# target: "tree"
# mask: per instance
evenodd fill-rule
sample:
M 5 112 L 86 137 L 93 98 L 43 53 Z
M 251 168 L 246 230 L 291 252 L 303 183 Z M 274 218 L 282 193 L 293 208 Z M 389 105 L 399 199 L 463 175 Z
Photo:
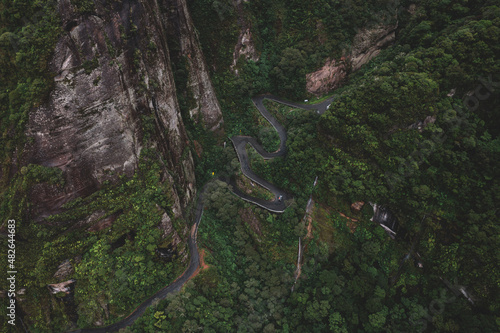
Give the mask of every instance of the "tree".
M 329 317 L 329 325 L 330 329 L 332 332 L 341 333 L 347 333 L 348 331 L 345 325 L 345 321 L 341 314 L 338 312 L 333 312 Z
M 305 59 L 306 55 L 304 51 L 289 47 L 284 50 L 281 56 L 281 58 L 277 66 L 271 71 L 271 75 L 275 91 L 281 95 L 293 99 L 297 99 L 298 97 L 302 97 L 305 91 L 306 80 L 305 75 Z

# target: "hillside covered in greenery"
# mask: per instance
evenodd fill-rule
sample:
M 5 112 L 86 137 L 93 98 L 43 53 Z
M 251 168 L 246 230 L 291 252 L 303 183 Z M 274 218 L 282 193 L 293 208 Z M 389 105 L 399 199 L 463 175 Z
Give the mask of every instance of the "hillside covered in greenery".
M 198 246 L 204 257 L 204 267 L 180 291 L 156 303 L 125 332 L 496 332 L 500 331 L 500 225 L 500 0 L 309 0 L 194 0 L 187 1 L 223 114 L 224 129 L 210 133 L 188 116 L 193 97 L 189 92 L 186 60 L 172 43 L 173 78 L 196 169 L 196 185 L 199 190 L 208 183 L 204 213 L 199 227 Z M 141 116 L 146 145 L 134 176 L 104 185 L 97 193 L 68 202 L 63 213 L 46 218 L 46 224 L 27 224 L 20 236 L 32 242 L 17 257 L 25 270 L 18 283 L 27 287 L 36 304 L 50 304 L 50 312 L 29 305 L 26 312 L 32 314 L 33 332 L 60 332 L 69 327 L 86 328 L 116 322 L 164 285 L 173 281 L 185 269 L 179 255 L 167 263 L 158 257 L 157 248 L 168 245 L 158 228 L 164 212 L 172 213 L 171 188 L 162 177 L 164 162 L 150 138 L 155 135 L 152 115 Z M 32 165 L 17 169 L 16 159 L 26 140 L 23 133 L 30 109 L 43 103 L 52 86 L 47 64 L 61 27 L 52 3 L 4 1 L 0 4 L 1 141 L 2 177 L 0 214 L 28 221 L 30 188 L 38 183 L 61 184 L 59 170 Z M 267 200 L 273 195 L 243 179 L 230 138 L 234 135 L 254 136 L 271 152 L 279 146 L 278 135 L 252 104 L 250 97 L 269 93 L 298 102 L 315 103 L 333 95 L 335 99 L 323 115 L 268 101 L 264 105 L 287 130 L 287 155 L 267 161 L 247 147 L 254 172 L 293 195 L 284 214 L 273 213 L 237 198 L 227 183 L 215 179 L 235 178 L 241 190 Z M 327 59 L 345 59 L 348 66 L 354 38 L 360 30 L 382 26 L 395 26 L 395 42 L 356 72 L 348 70 L 341 87 L 324 96 L 314 96 L 306 91 L 306 75 L 322 67 Z M 45 285 L 60 262 L 67 257 L 79 257 L 73 277 L 78 281 L 73 301 L 61 295 L 49 296 Z M 116 220 L 112 227 L 89 234 L 80 233 L 75 226 L 57 223 L 82 219 L 97 211 Z M 251 31 L 259 61 L 239 58 L 233 66 L 234 46 L 242 28 Z M 400 224 L 394 240 L 372 219 L 372 203 L 388 208 Z M 94 1 L 74 1 L 85 15 L 92 13 Z M 22 21 L 22 11 L 47 14 L 38 20 Z M 183 234 L 187 221 L 173 220 L 173 228 Z M 301 269 L 297 270 L 298 247 L 303 246 Z M 350 208 L 356 201 L 365 203 L 361 209 Z M 311 197 L 313 209 L 305 211 Z M 36 261 L 29 259 L 37 248 Z
M 224 110 L 228 133 L 259 136 L 271 148 L 273 140 L 260 127 L 258 116 L 246 100 L 248 95 L 270 92 L 296 100 L 305 97 L 305 74 L 320 67 L 323 58 L 341 56 L 358 28 L 371 25 L 395 23 L 383 15 L 398 13 L 397 41 L 359 71 L 350 75 L 347 83 L 334 93 L 337 97 L 325 115 L 318 117 L 314 113 L 281 111 L 288 130 L 288 155 L 280 160 L 265 162 L 257 157 L 253 166 L 263 176 L 294 194 L 295 200 L 284 215 L 271 214 L 234 199 L 221 188 L 212 205 L 200 228 L 210 267 L 185 288 L 185 292 L 160 303 L 131 330 L 275 332 L 496 332 L 498 328 L 500 274 L 498 267 L 500 145 L 499 136 L 499 73 L 500 3 L 496 1 L 372 1 L 368 2 L 348 1 L 252 1 L 244 5 L 261 53 L 260 61 L 242 63 L 237 78 L 223 65 L 230 63 L 228 34 L 211 26 L 222 22 L 207 16 L 217 13 L 219 2 L 193 1 L 193 16 L 206 24 L 198 24 L 208 61 L 216 64 L 213 75 Z M 368 203 L 359 214 L 349 211 L 349 205 L 355 201 L 374 202 L 388 206 L 399 220 L 405 236 L 391 240 L 382 228 L 370 221 L 372 213 Z M 306 254 L 302 274 L 292 292 L 299 235 L 306 239 Z M 307 238 L 307 224 L 301 219 L 311 190 L 315 201 L 312 238 Z M 237 12 L 225 11 L 222 24 L 237 26 Z M 203 3 L 212 4 L 213 12 L 196 10 Z M 343 217 L 340 213 L 356 218 L 357 223 Z M 313 190 L 315 176 L 319 177 L 319 186 Z

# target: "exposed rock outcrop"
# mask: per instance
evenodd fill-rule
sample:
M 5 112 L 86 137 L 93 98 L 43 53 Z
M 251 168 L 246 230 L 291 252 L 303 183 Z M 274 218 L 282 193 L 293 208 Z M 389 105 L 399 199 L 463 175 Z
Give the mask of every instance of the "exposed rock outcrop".
M 66 185 L 61 189 L 54 186 L 36 186 L 31 197 L 35 207 L 33 215 L 42 218 L 58 211 L 62 204 L 80 196 L 85 196 L 99 189 L 104 181 L 117 179 L 117 175 L 124 174 L 131 177 L 137 167 L 140 153 L 144 146 L 142 124 L 143 116 L 153 116 L 156 128 L 153 140 L 162 155 L 167 171 L 164 176 L 171 184 L 176 183 L 181 190 L 182 195 L 172 186 L 173 209 L 176 216 L 181 216 L 183 207 L 191 200 L 195 191 L 194 167 L 191 154 L 187 148 L 187 137 L 178 106 L 166 37 L 167 24 L 157 1 L 150 0 L 118 2 L 105 2 L 95 1 L 95 14 L 80 14 L 69 0 L 61 0 L 58 5 L 65 31 L 58 41 L 50 67 L 56 74 L 54 88 L 47 103 L 33 111 L 30 116 L 27 134 L 33 143 L 27 149 L 28 162 L 62 169 Z M 206 71 L 203 67 L 203 58 L 196 41 L 196 36 L 192 28 L 183 31 L 186 47 L 193 57 L 192 73 L 198 73 L 199 93 L 196 97 L 200 105 L 200 112 L 206 113 L 206 122 L 212 126 L 220 121 L 220 111 Z M 179 0 L 182 16 L 190 22 L 184 0 Z M 214 105 L 213 110 L 205 111 L 202 106 Z
M 308 92 L 316 95 L 320 95 L 339 87 L 345 78 L 347 74 L 347 66 L 344 60 L 342 59 L 338 62 L 333 59 L 327 59 L 325 65 L 319 70 L 315 72 L 306 75 L 306 88 Z
M 66 259 L 59 265 L 56 272 L 54 275 L 55 279 L 56 278 L 60 281 L 62 281 L 68 278 L 74 271 L 73 267 L 69 259 Z
M 233 63 L 231 67 L 234 71 L 240 56 L 244 56 L 245 60 L 251 60 L 255 62 L 259 61 L 259 56 L 254 43 L 250 29 L 251 28 L 246 28 L 240 32 L 237 43 L 234 50 L 233 55 Z
M 166 214 L 162 216 L 160 227 L 162 231 L 164 238 L 171 237 L 172 240 L 170 244 L 173 248 L 177 248 L 177 247 L 182 241 L 181 235 L 184 239 L 188 232 L 188 229 L 185 225 L 180 235 L 174 227 L 171 217 Z M 187 249 L 183 248 L 178 252 L 182 255 Z
M 102 230 L 111 227 L 118 217 L 119 217 L 120 213 L 116 213 L 104 218 L 102 218 L 104 214 L 98 217 L 100 218 L 96 219 L 87 219 L 87 224 L 91 224 L 91 225 L 87 230 L 90 232 L 94 232 Z
M 399 226 L 399 222 L 396 216 L 386 207 L 375 204 L 369 203 L 373 206 L 374 215 L 370 220 L 380 225 L 384 229 L 391 238 L 395 239 L 398 232 L 400 228 Z
M 251 31 L 251 23 L 247 16 L 244 9 L 242 0 L 234 0 L 233 5 L 236 12 L 237 17 L 237 21 L 240 28 L 240 32 L 235 47 L 233 54 L 233 62 L 231 66 L 231 71 L 232 69 L 237 76 L 239 71 L 236 68 L 239 59 L 242 55 L 246 61 L 251 60 L 256 62 L 260 59 L 259 53 L 256 48 Z
M 352 203 L 350 207 L 352 212 L 357 213 L 359 213 L 362 209 L 365 203 L 362 201 L 357 201 L 357 202 Z
M 436 116 L 427 116 L 423 121 L 419 121 L 414 123 L 407 128 L 410 129 L 416 129 L 420 132 L 424 132 L 423 131 L 428 125 L 433 124 L 436 122 L 437 118 Z
M 357 33 L 354 39 L 350 59 L 352 71 L 356 71 L 369 61 L 378 55 L 383 48 L 393 43 L 396 37 L 395 33 L 397 25 L 392 26 L 383 26 L 370 29 L 363 29 Z
M 354 38 L 351 50 L 349 54 L 339 60 L 331 59 L 327 59 L 324 66 L 319 70 L 306 75 L 306 88 L 309 93 L 316 95 L 320 95 L 339 87 L 349 72 L 357 70 L 369 61 L 378 55 L 382 49 L 394 42 L 397 25 L 395 26 L 383 26 L 370 29 L 363 29 L 358 32 Z
M 72 290 L 72 284 L 76 282 L 76 280 L 72 279 L 67 281 L 55 284 L 49 284 L 48 287 L 52 294 L 56 294 L 60 292 L 62 292 L 66 294 L 69 294 Z
M 166 18 L 170 29 L 179 40 L 181 55 L 187 60 L 188 80 L 188 88 L 191 92 L 195 102 L 195 106 L 189 111 L 192 118 L 198 123 L 198 116 L 201 116 L 204 126 L 211 130 L 218 129 L 223 121 L 221 109 L 215 93 L 201 48 L 195 28 L 188 10 L 186 0 L 164 0 L 169 9 L 169 14 Z

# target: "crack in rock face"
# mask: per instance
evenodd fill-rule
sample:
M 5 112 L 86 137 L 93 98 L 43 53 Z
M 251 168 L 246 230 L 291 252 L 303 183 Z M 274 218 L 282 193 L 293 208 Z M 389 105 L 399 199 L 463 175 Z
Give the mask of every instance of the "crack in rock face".
M 359 69 L 365 64 L 378 55 L 382 49 L 394 42 L 396 26 L 382 26 L 371 29 L 361 29 L 354 38 L 351 52 L 348 56 L 337 59 L 327 59 L 324 66 L 317 71 L 306 74 L 306 88 L 308 92 L 314 95 L 321 95 L 326 93 L 341 86 L 348 73 Z
M 55 73 L 53 90 L 45 103 L 31 112 L 26 132 L 30 143 L 26 148 L 26 162 L 62 169 L 65 182 L 64 188 L 42 184 L 35 186 L 30 196 L 34 204 L 33 215 L 37 221 L 60 211 L 63 204 L 78 197 L 86 196 L 98 190 L 104 181 L 116 182 L 119 175 L 132 176 L 138 166 L 138 159 L 145 144 L 142 120 L 144 116 L 154 117 L 155 131 L 151 142 L 161 152 L 166 168 L 172 172 L 164 177 L 167 182 L 179 184 L 184 196 L 179 196 L 176 188 L 172 187 L 175 216 L 181 216 L 183 209 L 194 196 L 195 191 L 194 164 L 190 151 L 184 154 L 188 140 L 178 105 L 166 37 L 166 24 L 155 1 L 132 1 L 124 3 L 96 4 L 96 15 L 83 15 L 77 12 L 69 0 L 62 0 L 57 4 L 65 30 L 58 41 L 50 65 L 50 70 Z M 206 89 L 203 96 L 212 94 Z
M 251 60 L 257 62 L 260 58 L 254 44 L 253 39 L 250 28 L 245 29 L 247 30 L 242 30 L 239 35 L 237 44 L 235 45 L 235 49 L 233 53 L 233 63 L 230 68 L 237 74 L 237 70 L 235 68 L 240 57 L 243 55 L 246 61 Z

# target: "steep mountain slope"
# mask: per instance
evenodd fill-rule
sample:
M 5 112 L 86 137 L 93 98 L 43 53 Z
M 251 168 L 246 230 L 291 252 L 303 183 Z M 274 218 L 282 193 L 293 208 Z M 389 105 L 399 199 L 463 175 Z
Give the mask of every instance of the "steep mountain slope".
M 180 44 L 189 64 L 189 88 L 195 106 L 188 116 L 207 129 L 217 129 L 222 122 L 221 111 L 206 68 L 205 62 L 185 1 L 154 1 L 150 0 L 112 1 L 64 0 L 43 5 L 53 9 L 60 20 L 52 23 L 60 32 L 47 68 L 51 92 L 29 112 L 25 127 L 12 128 L 2 139 L 10 143 L 24 131 L 26 140 L 19 141 L 9 160 L 5 158 L 1 176 L 6 182 L 2 190 L 1 231 L 6 234 L 6 219 L 17 219 L 17 237 L 24 242 L 18 249 L 17 260 L 24 269 L 17 277 L 19 287 L 25 295 L 18 294 L 18 317 L 23 318 L 28 326 L 41 330 L 57 331 L 66 329 L 79 320 L 82 324 L 100 325 L 124 315 L 144 296 L 170 281 L 186 266 L 188 253 L 186 243 L 188 232 L 185 216 L 196 192 L 193 156 L 178 101 L 169 44 Z M 76 280 L 69 289 L 51 288 L 68 293 L 55 298 L 43 285 Z M 151 279 L 146 289 L 134 285 L 146 271 Z M 39 21 L 20 20 L 25 29 L 40 29 Z M 97 270 L 122 273 L 124 279 L 117 279 L 114 273 L 101 276 Z M 22 12 L 23 6 L 13 4 L 8 10 Z M 106 305 L 121 297 L 120 305 L 116 308 Z M 103 283 L 96 294 L 95 283 Z M 17 34 L 22 30 L 9 27 Z M 35 3 L 33 10 L 41 10 Z
M 35 216 L 40 218 L 57 209 L 59 205 L 80 196 L 85 196 L 96 191 L 105 180 L 113 179 L 112 174 L 125 174 L 130 177 L 137 167 L 140 153 L 144 145 L 142 125 L 144 116 L 152 115 L 156 129 L 154 140 L 174 177 L 171 181 L 181 185 L 186 196 L 182 201 L 182 207 L 191 199 L 194 189 L 193 161 L 189 151 L 183 159 L 182 153 L 186 148 L 187 138 L 177 102 L 165 34 L 165 28 L 155 3 L 127 2 L 115 5 L 106 13 L 106 8 L 97 5 L 96 15 L 82 15 L 67 1 L 61 1 L 59 7 L 65 32 L 58 41 L 51 64 L 51 70 L 56 73 L 54 89 L 48 102 L 31 113 L 29 125 L 27 131 L 32 143 L 28 162 L 62 169 L 66 184 L 59 194 L 41 191 L 43 197 L 39 200 L 44 207 Z M 180 200 L 176 200 L 177 216 L 181 211 Z

